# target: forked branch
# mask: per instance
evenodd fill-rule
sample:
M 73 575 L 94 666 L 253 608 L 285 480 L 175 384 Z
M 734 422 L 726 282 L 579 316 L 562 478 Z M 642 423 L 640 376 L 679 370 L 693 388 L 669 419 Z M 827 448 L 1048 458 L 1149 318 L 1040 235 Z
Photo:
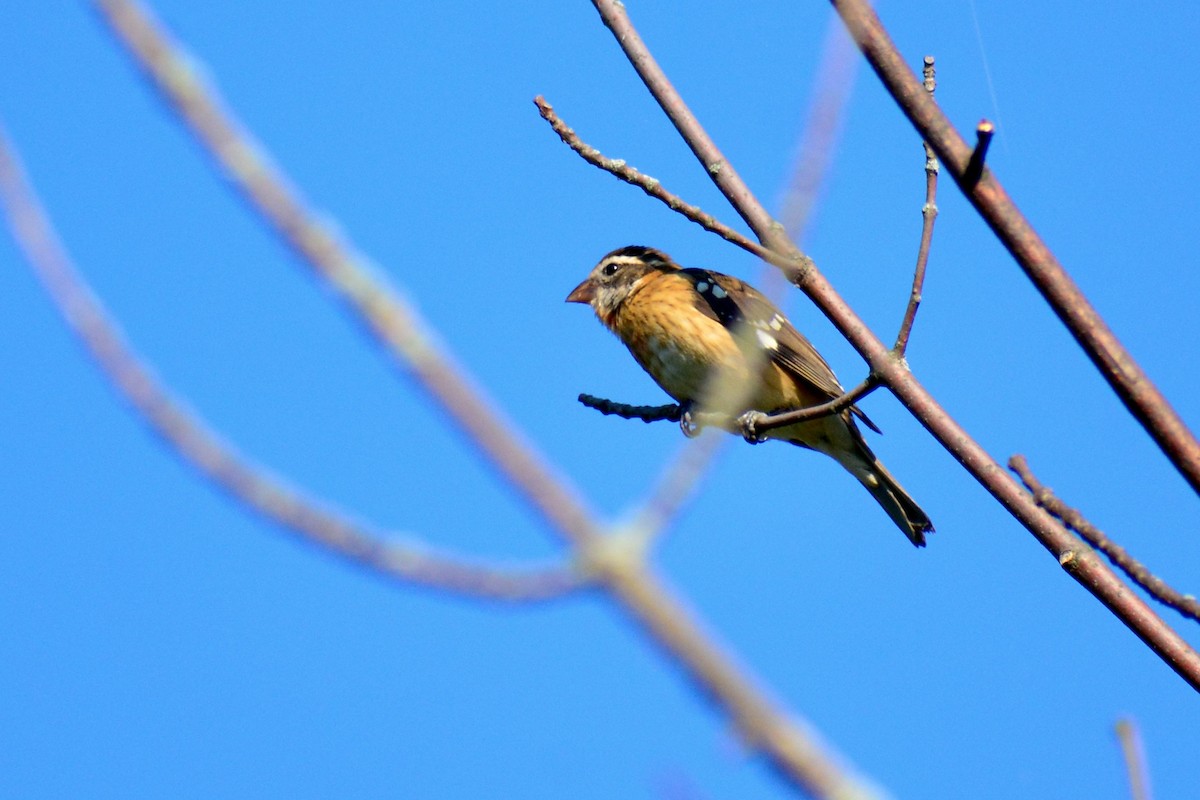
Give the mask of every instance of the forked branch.
M 78 273 L 28 182 L 7 138 L 0 132 L 0 199 L 12 232 L 55 305 L 106 376 L 149 427 L 169 444 L 174 453 L 241 503 L 305 541 L 391 579 L 456 594 L 507 601 L 546 600 L 584 586 L 580 574 L 568 568 L 509 569 L 472 562 L 437 553 L 431 549 L 397 543 L 292 488 L 244 458 L 175 399 L 131 349 L 113 321 Z
M 929 142 L 964 193 L 1042 295 L 1135 418 L 1139 421 L 1196 493 L 1200 493 L 1200 442 L 1103 320 L 984 163 L 985 137 L 974 147 L 969 145 L 923 88 L 888 35 L 868 0 L 831 0 L 854 39 L 887 90 L 925 141 Z
M 1153 575 L 1147 567 L 1093 525 L 1077 510 L 1067 505 L 1037 479 L 1023 455 L 1013 455 L 1009 461 L 1009 466 L 1021 479 L 1036 502 L 1077 533 L 1090 545 L 1100 551 L 1133 581 L 1155 599 L 1196 621 L 1200 621 L 1200 605 L 1195 596 L 1181 593 L 1159 578 Z
M 584 504 L 515 431 L 515 425 L 503 418 L 428 334 L 415 310 L 400 300 L 366 266 L 366 262 L 313 217 L 261 149 L 242 130 L 154 20 L 131 0 L 94 0 L 111 29 L 249 204 L 338 294 L 460 428 L 517 493 L 545 518 L 552 529 L 570 542 L 582 564 L 620 606 L 675 660 L 697 687 L 727 712 L 745 740 L 760 748 L 783 777 L 821 797 L 866 798 L 878 796 L 794 716 L 777 705 L 708 634 L 685 605 L 622 538 L 607 535 Z
M 312 211 L 262 147 L 251 137 L 195 66 L 161 26 L 140 5 L 129 0 L 94 0 L 103 20 L 233 186 L 266 223 L 335 294 L 367 331 L 388 350 L 394 361 L 443 411 L 517 493 L 555 530 L 575 544 L 586 544 L 600 535 L 592 515 L 575 489 L 552 470 L 512 423 L 442 347 L 416 308 L 392 289 L 363 256 L 338 237 L 323 219 Z
M 1075 551 L 1076 537 L 1036 503 L 967 432 L 935 400 L 899 358 L 876 337 L 819 272 L 812 260 L 800 253 L 730 165 L 695 118 L 634 29 L 623 4 L 616 0 L 591 0 L 628 59 L 713 181 L 764 244 L 788 262 L 781 269 L 819 308 L 868 363 L 876 376 L 963 466 L 1058 559 Z M 1195 689 L 1200 690 L 1200 656 L 1094 553 L 1075 554 L 1069 574 L 1099 600 Z M 868 50 L 867 42 L 886 38 L 867 4 L 857 0 L 836 4 L 861 49 Z M 921 102 L 936 110 L 926 91 L 892 48 L 898 73 L 907 76 L 901 87 L 905 95 L 918 95 Z M 946 155 L 939 146 L 941 131 L 922 131 L 945 163 Z M 953 174 L 960 175 L 967 157 L 955 158 Z M 875 22 L 865 30 L 859 22 L 865 15 Z M 1196 448 L 1196 473 L 1200 479 L 1200 448 Z M 989 181 L 986 171 L 980 187 Z

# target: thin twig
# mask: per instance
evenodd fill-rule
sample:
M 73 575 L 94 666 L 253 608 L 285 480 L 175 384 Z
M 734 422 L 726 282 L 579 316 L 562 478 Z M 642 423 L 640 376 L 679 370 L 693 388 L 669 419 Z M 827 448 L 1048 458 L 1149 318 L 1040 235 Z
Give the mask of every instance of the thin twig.
M 976 129 L 976 144 L 971 154 L 961 180 L 964 186 L 973 187 L 981 178 L 985 164 L 987 153 L 995 131 L 994 125 L 986 119 L 980 122 Z
M 585 544 L 601 535 L 578 492 L 548 466 L 512 420 L 504 417 L 483 391 L 450 356 L 413 306 L 390 288 L 361 255 L 334 234 L 331 227 L 308 209 L 300 195 L 274 166 L 273 160 L 222 104 L 215 87 L 205 82 L 183 51 L 145 10 L 130 0 L 94 0 L 103 20 L 243 197 L 320 278 L 326 282 L 373 336 L 387 347 L 395 364 L 404 369 L 490 461 L 499 475 L 555 529 L 576 544 Z
M 1149 773 L 1143 742 L 1136 722 L 1129 717 L 1117 721 L 1114 727 L 1124 760 L 1130 785 L 1130 800 L 1152 800 Z
M 861 383 L 839 396 L 821 404 L 769 415 L 748 415 L 743 418 L 743 436 L 751 441 L 758 439 L 760 435 L 770 430 L 841 413 L 878 388 L 879 384 L 872 375 L 867 377 Z
M 1023 215 L 990 170 L 985 170 L 977 182 L 967 182 L 967 169 L 973 150 L 923 89 L 886 32 L 868 0 L 832 0 L 850 32 L 881 81 L 922 137 L 929 142 L 967 197 L 1078 342 L 1111 387 L 1195 491 L 1200 494 L 1200 442 L 1099 315 Z
M 1058 560 L 1073 553 L 1071 576 L 1098 599 L 1194 689 L 1200 690 L 1200 655 L 1093 553 L 1073 554 L 1078 539 L 1045 511 L 1038 507 L 1014 479 L 944 410 L 895 355 L 876 337 L 819 272 L 810 259 L 802 255 L 721 154 L 662 71 L 631 24 L 620 0 L 591 0 L 632 65 L 723 194 L 763 242 L 784 256 L 789 265 L 780 268 L 818 307 L 868 363 L 875 375 L 964 467 Z M 869 6 L 858 0 L 837 6 L 860 49 L 870 49 L 869 43 L 886 36 L 881 29 L 864 32 L 860 21 L 866 15 L 879 27 Z M 912 93 L 931 103 L 920 83 L 912 79 Z M 890 48 L 899 72 L 912 77 L 900 56 Z M 930 141 L 945 161 L 945 156 L 931 135 Z
M 1009 466 L 1021 479 L 1037 504 L 1044 508 L 1078 534 L 1093 547 L 1099 550 L 1134 582 L 1161 603 L 1196 621 L 1200 621 L 1200 605 L 1195 596 L 1178 592 L 1163 580 L 1153 575 L 1148 568 L 1094 526 L 1077 510 L 1068 506 L 1039 481 L 1030 469 L 1023 455 L 1013 455 L 1009 461 Z
M 718 220 L 695 205 L 689 203 L 664 188 L 659 180 L 642 173 L 622 159 L 605 157 L 602 152 L 582 141 L 575 131 L 562 120 L 549 102 L 539 94 L 533 100 L 540 114 L 564 143 L 589 163 L 623 181 L 641 189 L 648 195 L 660 201 L 689 220 L 765 260 L 771 261 L 778 258 L 766 248 Z
M 938 211 L 936 199 L 939 165 L 936 155 L 928 142 L 922 142 L 925 156 L 926 192 L 922 212 L 923 221 L 919 247 L 910 297 L 893 350 L 902 359 L 905 355 L 912 327 L 923 296 L 923 287 L 934 227 Z M 932 98 L 936 87 L 935 61 L 933 56 L 925 56 L 923 70 L 923 86 Z
M 676 404 L 670 404 L 654 406 L 644 405 L 632 405 L 618 402 L 586 394 L 579 394 L 578 402 L 605 415 L 615 415 L 627 419 L 637 419 L 647 423 L 659 421 L 668 421 L 678 423 L 682 415 L 682 408 Z
M 28 182 L 8 138 L 0 130 L 0 194 L 11 231 L 54 304 L 100 368 L 147 425 L 168 444 L 180 458 L 251 509 L 303 540 L 391 579 L 455 594 L 507 601 L 546 600 L 582 587 L 581 575 L 564 568 L 513 569 L 470 562 L 420 546 L 394 543 L 384 534 L 356 522 L 279 480 L 242 456 L 173 397 L 132 349 L 74 266 Z
M 859 384 L 835 398 L 821 404 L 770 414 L 754 411 L 735 417 L 721 412 L 703 411 L 689 413 L 689 420 L 697 429 L 713 427 L 743 436 L 747 441 L 756 442 L 761 441 L 761 435 L 767 431 L 840 413 L 879 387 L 878 383 L 870 376 Z M 682 422 L 683 409 L 677 404 L 654 406 L 626 404 L 582 393 L 578 398 L 579 402 L 604 414 L 639 420 L 648 423 L 660 421 Z

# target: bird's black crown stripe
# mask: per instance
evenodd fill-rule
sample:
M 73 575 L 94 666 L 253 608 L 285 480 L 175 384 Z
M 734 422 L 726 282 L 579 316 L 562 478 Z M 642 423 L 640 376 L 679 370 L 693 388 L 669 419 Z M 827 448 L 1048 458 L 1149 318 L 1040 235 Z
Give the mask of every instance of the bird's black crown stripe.
M 626 246 L 615 251 L 610 255 L 624 257 L 635 258 L 650 264 L 665 264 L 669 263 L 669 259 L 661 251 L 645 246 L 636 245 L 634 246 Z

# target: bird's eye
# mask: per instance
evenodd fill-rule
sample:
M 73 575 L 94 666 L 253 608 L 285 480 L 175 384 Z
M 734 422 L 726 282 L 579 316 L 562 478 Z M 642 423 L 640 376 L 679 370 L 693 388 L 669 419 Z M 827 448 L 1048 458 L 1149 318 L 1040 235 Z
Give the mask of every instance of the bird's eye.
M 619 265 L 615 263 L 607 263 L 601 270 L 603 276 L 610 277 L 616 274 L 619 269 Z

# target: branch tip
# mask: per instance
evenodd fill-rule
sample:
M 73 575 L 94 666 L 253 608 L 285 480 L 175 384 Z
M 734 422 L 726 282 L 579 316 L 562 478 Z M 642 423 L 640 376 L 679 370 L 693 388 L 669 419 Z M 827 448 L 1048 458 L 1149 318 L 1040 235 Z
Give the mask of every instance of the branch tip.
M 310 544 L 394 580 L 465 596 L 514 602 L 552 599 L 581 588 L 579 577 L 566 568 L 512 568 L 477 563 L 435 552 L 421 545 L 389 541 L 384 534 L 332 509 L 329 505 L 287 484 L 241 454 L 156 379 L 154 372 L 130 346 L 114 320 L 79 272 L 25 175 L 17 153 L 0 132 L 0 204 L 7 215 L 11 232 L 65 323 L 78 338 L 104 376 L 124 398 L 137 418 L 159 437 L 174 455 L 242 506 Z
M 582 141 L 576 132 L 564 122 L 544 96 L 539 95 L 533 100 L 540 114 L 564 143 L 588 163 L 631 185 L 635 186 L 692 222 L 791 274 L 796 271 L 795 264 L 719 221 L 715 217 L 667 190 L 658 179 L 643 173 L 628 164 L 625 159 L 607 157 L 598 149 Z M 713 162 L 709 167 L 710 172 L 717 175 L 723 168 L 723 162 Z
M 985 119 L 978 124 L 976 131 L 976 145 L 970 156 L 962 178 L 964 185 L 970 188 L 974 187 L 982 177 L 985 161 L 995 130 L 993 123 Z
M 1200 604 L 1194 596 L 1181 593 L 1151 573 L 1148 568 L 1088 521 L 1078 510 L 1068 506 L 1054 494 L 1053 490 L 1041 483 L 1033 473 L 1024 457 L 1018 453 L 1009 459 L 1009 468 L 1020 478 L 1036 504 L 1061 521 L 1066 527 L 1075 532 L 1090 546 L 1101 552 L 1136 584 L 1157 601 L 1174 609 L 1184 616 L 1200 622 Z M 1067 567 L 1069 559 L 1065 560 L 1068 554 L 1074 559 L 1074 552 L 1068 551 L 1060 555 L 1060 563 Z

